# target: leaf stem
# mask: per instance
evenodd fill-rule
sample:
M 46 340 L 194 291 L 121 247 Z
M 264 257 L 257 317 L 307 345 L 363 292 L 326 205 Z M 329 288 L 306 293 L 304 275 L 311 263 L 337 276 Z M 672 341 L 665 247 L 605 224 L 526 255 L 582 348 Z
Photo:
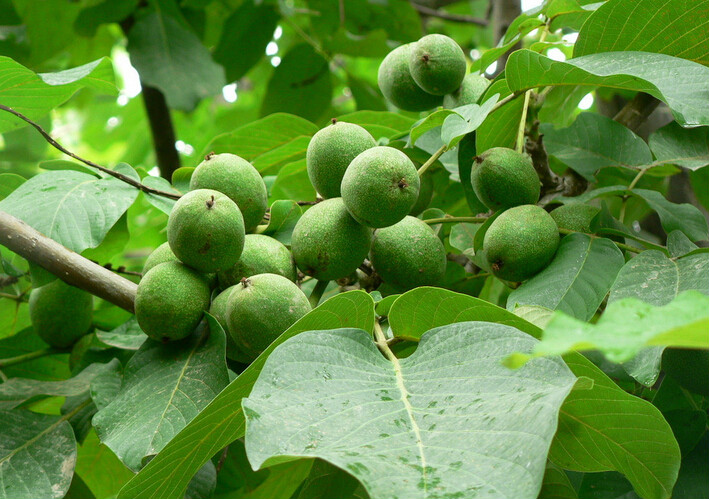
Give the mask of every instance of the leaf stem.
M 513 92 L 513 93 L 507 96 L 498 102 L 493 106 L 488 114 L 492 114 L 492 113 L 500 108 L 504 105 L 518 97 L 523 92 Z
M 149 187 L 134 179 L 128 176 L 97 164 L 89 160 L 87 160 L 66 149 L 54 139 L 38 124 L 23 114 L 7 106 L 0 104 L 0 109 L 8 112 L 23 120 L 37 130 L 45 139 L 48 143 L 63 153 L 89 166 L 118 179 L 146 193 L 160 196 L 172 199 L 179 199 L 181 195 L 156 189 Z
M 627 200 L 631 197 L 627 194 L 623 196 L 619 216 L 620 223 L 624 223 L 626 211 Z M 637 184 L 642 177 L 648 170 L 650 168 L 644 168 L 639 171 L 629 185 L 627 190 L 629 191 L 633 189 Z
M 60 353 L 58 350 L 52 348 L 48 348 L 4 359 L 0 359 L 0 369 L 8 367 L 45 356 L 53 354 Z
M 374 329 L 375 343 L 380 350 L 390 361 L 398 363 L 398 359 L 390 348 L 390 345 L 383 331 L 379 322 L 375 320 L 374 325 Z
M 441 218 L 435 218 L 423 220 L 426 223 L 430 225 L 434 224 L 443 223 L 483 223 L 487 221 L 488 217 L 445 217 Z
M 421 177 L 440 156 L 447 151 L 448 148 L 446 144 L 445 144 L 431 156 L 418 170 L 418 176 Z
M 530 97 L 532 90 L 530 89 L 525 92 L 524 98 L 524 102 L 521 116 L 520 120 L 516 142 L 516 151 L 521 154 L 524 150 L 524 139 L 526 124 L 527 113 L 529 105 Z
M 635 253 L 639 253 L 643 251 L 641 248 L 637 248 L 624 243 L 619 242 L 611 240 L 617 246 L 621 249 Z M 575 231 L 567 229 L 559 228 L 559 232 L 566 235 L 574 233 L 579 231 Z M 595 234 L 582 233 L 589 236 L 592 238 L 604 238 L 604 236 L 599 236 Z M 648 242 L 648 244 L 653 244 L 651 243 Z
M 322 281 L 318 280 L 310 295 L 309 300 L 312 308 L 316 308 L 318 305 L 322 296 L 328 285 L 330 281 Z

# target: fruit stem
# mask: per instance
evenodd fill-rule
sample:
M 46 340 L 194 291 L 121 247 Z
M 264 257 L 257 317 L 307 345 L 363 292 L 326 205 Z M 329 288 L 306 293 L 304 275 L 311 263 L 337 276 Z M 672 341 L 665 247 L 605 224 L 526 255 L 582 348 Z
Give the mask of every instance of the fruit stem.
M 322 281 L 318 280 L 310 295 L 309 300 L 312 308 L 316 308 L 318 305 L 322 296 L 328 285 L 330 281 Z
M 643 251 L 641 248 L 637 248 L 624 243 L 616 242 L 618 241 L 613 241 L 618 248 L 635 253 L 639 253 Z M 567 229 L 559 228 L 559 232 L 566 235 L 574 233 L 579 231 L 575 231 Z M 589 236 L 592 238 L 599 238 L 604 236 L 599 236 L 595 234 L 582 233 Z
M 441 155 L 447 151 L 448 147 L 445 144 L 431 156 L 418 170 L 418 176 L 421 177 L 429 168 Z
M 516 151 L 521 154 L 524 150 L 524 139 L 526 124 L 527 112 L 528 110 L 530 97 L 532 90 L 525 91 L 524 102 L 522 112 L 520 120 L 516 142 Z
M 48 348 L 32 352 L 31 352 L 14 357 L 3 359 L 0 360 L 0 369 L 8 367 L 41 357 L 57 353 L 59 353 L 58 351 L 52 348 Z
M 441 218 L 435 218 L 423 220 L 426 224 L 451 223 L 483 223 L 487 221 L 488 217 L 445 217 Z

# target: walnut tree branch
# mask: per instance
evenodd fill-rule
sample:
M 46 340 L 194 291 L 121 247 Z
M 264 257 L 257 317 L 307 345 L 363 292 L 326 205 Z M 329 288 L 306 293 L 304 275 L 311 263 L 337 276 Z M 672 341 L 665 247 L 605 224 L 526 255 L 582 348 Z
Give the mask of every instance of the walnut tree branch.
M 137 285 L 131 281 L 99 265 L 94 263 L 39 232 L 24 222 L 4 211 L 0 211 L 0 244 L 6 247 L 20 256 L 41 266 L 69 284 L 77 287 L 106 300 L 132 313 L 134 309 L 134 303 Z
M 476 18 L 471 16 L 454 14 L 442 11 L 412 2 L 412 6 L 420 13 L 430 17 L 434 17 L 449 21 L 461 23 L 472 24 L 480 26 L 487 26 L 489 22 L 485 19 Z
M 635 97 L 626 103 L 625 106 L 612 118 L 617 122 L 625 126 L 635 132 L 641 126 L 660 103 L 658 99 L 648 94 L 642 92 L 638 92 Z
M 180 195 L 151 188 L 128 176 L 97 164 L 89 160 L 83 158 L 68 150 L 60 144 L 47 132 L 38 124 L 23 114 L 7 106 L 0 104 L 0 109 L 8 112 L 23 120 L 37 130 L 45 139 L 48 143 L 63 153 L 89 166 L 131 185 L 144 192 L 172 199 L 179 199 Z

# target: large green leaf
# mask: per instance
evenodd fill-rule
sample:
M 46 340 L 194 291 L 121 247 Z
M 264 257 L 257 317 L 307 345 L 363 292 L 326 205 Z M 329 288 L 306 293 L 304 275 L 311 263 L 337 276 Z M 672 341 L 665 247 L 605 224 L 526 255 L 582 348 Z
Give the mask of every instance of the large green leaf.
M 475 104 L 466 105 L 456 109 L 454 113 L 446 116 L 442 123 L 441 134 L 441 138 L 449 149 L 457 145 L 464 136 L 476 130 L 484 122 L 499 99 L 500 94 L 494 94 L 488 98 L 486 93 L 486 99 L 481 105 Z
M 518 97 L 490 114 L 487 118 L 478 128 L 476 132 L 476 149 L 479 154 L 493 147 L 505 147 L 514 148 L 524 103 L 524 98 Z M 500 99 L 507 97 L 512 93 L 506 80 L 501 79 L 492 83 L 487 89 L 483 97 L 484 100 L 497 93 L 500 93 Z
M 88 434 L 83 443 L 79 446 L 76 467 L 76 474 L 80 476 L 98 498 L 113 497 L 117 494 L 121 486 L 133 477 L 134 473 L 124 466 L 111 450 L 100 442 L 96 432 L 92 430 Z
M 292 233 L 295 226 L 302 214 L 302 209 L 295 201 L 289 200 L 278 200 L 273 203 L 270 208 L 270 217 L 268 225 L 262 232 L 264 234 L 274 238 L 286 245 L 290 245 Z
M 76 252 L 80 252 L 87 248 L 93 248 L 99 245 L 108 232 L 138 196 L 139 190 L 113 177 L 98 178 L 92 175 L 73 171 L 51 171 L 34 176 L 24 183 L 11 194 L 0 202 L 0 209 L 21 219 L 42 233 Z M 117 169 L 137 179 L 137 175 L 131 167 L 119 165 Z M 108 197 L 111 202 L 105 202 Z
M 332 85 L 328 62 L 324 57 L 307 44 L 300 44 L 291 48 L 284 56 L 281 62 L 274 71 L 268 84 L 266 94 L 262 102 L 261 113 L 265 115 L 277 112 L 288 112 L 315 121 L 329 108 L 332 95 Z
M 686 126 L 709 125 L 709 109 L 706 105 L 706 96 L 709 92 L 709 68 L 687 60 L 661 54 L 638 52 L 620 52 L 593 54 L 560 62 L 523 48 L 510 56 L 506 66 L 506 76 L 509 87 L 512 91 L 520 91 L 541 86 L 576 85 L 591 87 L 603 86 L 645 92 L 667 103 L 678 122 Z
M 658 161 L 674 164 L 692 170 L 696 170 L 705 166 L 709 165 L 709 127 L 701 127 L 686 129 L 679 126 L 676 122 L 672 122 L 651 134 L 649 140 L 650 147 Z
M 8 57 L 0 56 L 0 102 L 4 105 L 10 107 L 34 120 L 41 117 L 70 98 L 76 91 L 84 87 L 91 88 L 103 93 L 115 94 L 117 90 L 115 84 L 112 66 L 109 58 L 103 58 L 78 67 L 55 73 L 37 74 Z M 0 133 L 25 125 L 25 122 L 4 111 L 0 111 Z
M 206 340 L 199 332 L 205 330 L 205 325 L 197 333 L 182 341 L 165 344 L 150 340 L 146 341 L 126 365 L 123 383 L 117 396 L 94 416 L 93 423 L 102 442 L 114 451 L 117 456 L 132 470 L 137 471 L 142 467 L 144 457 L 156 454 L 215 397 L 228 382 L 228 375 L 224 361 L 225 355 L 225 337 L 222 331 L 213 329 Z
M 619 471 L 628 478 L 639 495 L 646 499 L 669 499 L 680 465 L 680 451 L 671 429 L 660 412 L 649 402 L 624 392 L 598 368 L 581 355 L 575 353 L 565 355 L 564 359 L 575 375 L 593 379 L 593 388 L 589 390 L 573 390 L 560 410 L 559 427 L 549 453 L 550 460 L 564 469 L 583 472 Z
M 541 332 L 537 327 L 509 312 L 489 302 L 467 295 L 439 288 L 427 287 L 419 287 L 407 292 L 396 299 L 388 314 L 388 321 L 395 336 L 413 340 L 418 340 L 426 331 L 441 326 L 453 323 L 467 321 L 483 321 L 497 323 L 514 327 L 538 338 Z
M 578 499 L 578 495 L 565 472 L 561 469 L 551 463 L 547 463 L 546 471 L 544 477 L 541 490 L 538 499 Z
M 219 93 L 225 83 L 224 69 L 213 61 L 209 52 L 196 35 L 189 31 L 175 19 L 162 10 L 157 10 L 138 20 L 128 33 L 128 50 L 131 56 L 131 61 L 140 74 L 141 80 L 146 84 L 160 89 L 165 95 L 168 105 L 172 108 L 191 111 L 202 99 Z
M 190 479 L 206 461 L 224 447 L 244 435 L 245 423 L 241 407 L 241 399 L 249 394 L 266 360 L 276 346 L 303 331 L 349 327 L 371 330 L 374 322 L 373 299 L 364 291 L 350 291 L 336 296 L 324 302 L 293 325 L 276 340 L 243 372 L 222 391 L 192 422 L 182 429 L 146 467 L 122 489 L 119 495 L 119 499 L 154 499 L 181 498 Z
M 532 349 L 535 339 L 510 326 L 480 322 L 464 322 L 435 329 L 424 335 L 414 355 L 392 363 L 381 355 L 367 332 L 353 329 L 307 332 L 285 342 L 270 355 L 249 397 L 242 402 L 247 421 L 246 449 L 253 468 L 275 464 L 296 456 L 320 457 L 351 473 L 364 485 L 371 497 L 405 498 L 486 496 L 493 497 L 537 498 L 546 464 L 546 453 L 556 429 L 558 410 L 576 380 L 560 359 L 525 366 L 525 371 L 511 371 L 499 364 L 503 356 L 514 349 Z
M 655 52 L 692 60 L 700 64 L 709 65 L 709 39 L 706 35 L 709 30 L 709 0 L 613 0 L 602 4 L 589 18 L 580 31 L 574 50 L 574 57 L 600 52 L 633 51 Z
M 556 129 L 546 123 L 539 129 L 544 135 L 544 142 L 547 152 L 563 162 L 590 181 L 594 180 L 595 173 L 603 167 L 614 166 L 633 167 L 652 163 L 652 156 L 646 143 L 632 131 L 611 119 L 595 113 L 581 113 L 570 127 L 563 129 Z
M 670 202 L 660 193 L 654 190 L 642 189 L 633 189 L 630 194 L 642 198 L 652 209 L 656 211 L 659 217 L 663 228 L 668 234 L 676 230 L 683 232 L 692 241 L 703 241 L 709 239 L 709 225 L 707 220 L 699 209 L 693 205 L 688 203 L 683 203 L 679 204 Z
M 624 262 L 623 255 L 613 242 L 604 238 L 593 238 L 587 234 L 575 233 L 563 238 L 553 260 L 545 269 L 512 292 L 507 300 L 507 309 L 512 310 L 521 305 L 537 305 L 553 310 L 560 310 L 584 321 L 588 320 L 593 316 L 611 287 Z
M 0 499 L 34 499 L 40 498 L 61 499 L 70 487 L 77 456 L 76 443 L 73 431 L 69 423 L 60 417 L 34 413 L 26 410 L 0 411 L 0 414 L 0 474 Z

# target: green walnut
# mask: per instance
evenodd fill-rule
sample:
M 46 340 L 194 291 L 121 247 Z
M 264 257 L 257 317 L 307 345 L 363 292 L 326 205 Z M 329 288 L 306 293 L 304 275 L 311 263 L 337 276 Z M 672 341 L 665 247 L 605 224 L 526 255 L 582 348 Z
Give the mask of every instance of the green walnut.
M 220 287 L 225 288 L 239 283 L 242 278 L 260 274 L 269 273 L 281 275 L 292 281 L 297 280 L 297 272 L 293 258 L 289 249 L 276 239 L 261 234 L 248 234 L 245 238 L 245 244 L 239 260 L 233 267 L 218 273 Z
M 416 216 L 423 212 L 430 205 L 434 192 L 434 181 L 433 176 L 429 170 L 420 177 L 420 187 L 418 197 L 416 202 L 409 212 L 408 215 Z
M 402 152 L 392 147 L 378 146 L 367 150 L 357 156 L 349 165 L 342 180 L 342 199 L 348 211 L 358 222 L 369 227 L 380 228 L 395 224 L 408 214 L 418 199 L 420 187 L 420 182 L 417 170 L 412 161 Z
M 421 286 L 434 286 L 439 284 L 445 275 L 446 265 L 446 252 L 443 244 L 428 224 L 417 218 L 407 215 L 403 220 L 389 227 L 376 230 L 373 237 L 370 258 L 372 265 L 383 281 L 401 292 Z
M 378 71 L 378 86 L 387 100 L 400 109 L 413 112 L 424 111 L 439 106 L 442 102 L 442 96 L 429 94 L 416 84 L 409 70 L 409 61 L 412 48 L 412 44 L 405 44 L 391 51 L 383 60 Z
M 577 232 L 591 233 L 591 222 L 596 215 L 600 212 L 600 208 L 581 203 L 571 203 L 559 207 L 553 210 L 550 214 L 560 229 L 565 229 Z
M 320 195 L 324 198 L 341 197 L 340 186 L 347 167 L 354 158 L 364 151 L 376 146 L 376 142 L 369 132 L 359 125 L 333 120 L 331 125 L 318 131 L 312 138 L 308 146 L 306 156 L 307 170 L 310 181 Z
M 59 279 L 55 279 L 54 281 L 32 290 L 29 299 L 29 311 L 33 329 L 42 340 L 51 346 L 59 348 L 65 348 L 70 346 L 87 333 L 92 324 L 93 302 L 92 295 Z
M 509 148 L 496 147 L 488 150 L 473 160 L 471 175 L 471 181 L 474 192 L 485 206 L 495 211 L 521 205 L 538 203 L 540 193 L 540 182 L 530 158 Z
M 227 153 L 217 154 L 210 153 L 194 170 L 190 183 L 190 190 L 205 189 L 210 189 L 218 191 L 228 196 L 239 208 L 243 217 L 246 232 L 253 231 L 263 218 L 268 206 L 266 186 L 259 172 L 246 160 L 236 155 Z
M 465 76 L 459 88 L 453 92 L 444 96 L 443 105 L 444 108 L 452 109 L 466 105 L 475 104 L 483 94 L 491 82 L 483 76 L 476 73 L 472 73 Z
M 298 286 L 283 276 L 268 273 L 252 276 L 235 286 L 229 297 L 227 308 L 228 329 L 236 346 L 252 360 L 264 350 L 282 333 L 312 309 L 308 299 Z
M 360 224 L 350 215 L 341 198 L 333 198 L 318 203 L 303 214 L 296 224 L 292 235 L 291 248 L 297 267 L 305 274 L 322 281 L 336 280 L 348 276 L 358 268 L 369 252 L 371 233 L 371 229 Z
M 171 261 L 179 261 L 170 248 L 169 243 L 165 242 L 153 250 L 147 258 L 144 264 L 142 272 L 144 274 L 159 264 Z
M 179 262 L 167 262 L 158 265 L 145 274 L 139 283 L 135 301 L 135 313 L 139 326 L 151 338 L 162 342 L 181 339 L 191 334 L 196 328 L 210 304 L 210 288 L 206 278 L 195 270 Z
M 236 284 L 225 289 L 214 298 L 212 300 L 209 310 L 209 314 L 215 318 L 225 332 L 226 340 L 226 356 L 230 359 L 242 363 L 248 363 L 250 360 L 248 356 L 237 347 L 228 329 L 227 312 L 228 301 L 231 293 L 236 287 Z
M 413 44 L 409 56 L 409 70 L 416 84 L 427 93 L 440 96 L 454 92 L 461 86 L 466 72 L 466 62 L 464 53 L 458 44 L 451 38 L 440 34 L 431 34 L 423 37 Z
M 184 195 L 176 202 L 168 219 L 167 235 L 170 248 L 180 261 L 204 273 L 209 273 L 232 267 L 238 260 L 244 247 L 245 235 L 243 218 L 237 205 L 226 195 L 214 190 L 206 189 L 197 189 Z
M 523 205 L 508 209 L 501 214 L 492 222 L 484 236 L 483 245 L 487 260 L 494 275 L 504 280 L 517 282 L 526 280 L 545 268 L 553 258 L 559 244 L 559 237 L 558 228 L 552 217 L 542 208 L 535 205 Z

